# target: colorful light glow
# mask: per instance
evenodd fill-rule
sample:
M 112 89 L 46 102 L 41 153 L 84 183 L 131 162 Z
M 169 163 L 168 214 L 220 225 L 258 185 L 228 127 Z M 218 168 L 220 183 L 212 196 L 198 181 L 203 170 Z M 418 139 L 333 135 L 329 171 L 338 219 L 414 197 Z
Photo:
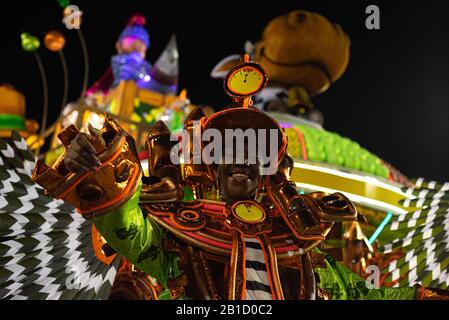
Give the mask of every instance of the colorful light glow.
M 375 231 L 371 236 L 368 241 L 371 244 L 375 243 L 374 242 L 380 234 L 391 219 L 393 217 L 393 213 L 390 211 L 388 211 L 386 216 L 378 227 Z

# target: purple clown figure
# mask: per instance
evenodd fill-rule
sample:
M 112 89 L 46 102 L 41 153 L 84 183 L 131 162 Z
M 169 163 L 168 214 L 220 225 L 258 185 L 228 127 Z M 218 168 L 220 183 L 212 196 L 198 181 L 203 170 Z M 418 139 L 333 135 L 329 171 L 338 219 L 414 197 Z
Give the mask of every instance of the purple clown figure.
M 172 36 L 167 46 L 153 67 L 146 59 L 146 52 L 150 45 L 150 37 L 148 32 L 145 27 L 146 21 L 145 17 L 140 14 L 135 14 L 130 19 L 127 25 L 121 33 L 115 45 L 117 52 L 111 59 L 111 65 L 105 73 L 87 92 L 88 95 L 98 92 L 105 94 L 112 88 L 116 87 L 121 81 L 131 80 L 136 82 L 139 88 L 155 91 L 164 94 L 176 94 L 177 89 L 178 69 L 178 53 L 175 36 Z

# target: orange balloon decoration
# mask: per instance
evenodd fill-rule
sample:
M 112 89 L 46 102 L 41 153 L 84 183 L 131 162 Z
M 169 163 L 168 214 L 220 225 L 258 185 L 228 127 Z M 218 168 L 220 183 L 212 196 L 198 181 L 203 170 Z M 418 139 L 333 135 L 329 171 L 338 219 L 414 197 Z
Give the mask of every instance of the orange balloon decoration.
M 64 46 L 66 41 L 64 36 L 61 32 L 54 30 L 52 30 L 47 33 L 44 38 L 44 44 L 47 49 L 53 52 L 58 52 L 62 50 Z

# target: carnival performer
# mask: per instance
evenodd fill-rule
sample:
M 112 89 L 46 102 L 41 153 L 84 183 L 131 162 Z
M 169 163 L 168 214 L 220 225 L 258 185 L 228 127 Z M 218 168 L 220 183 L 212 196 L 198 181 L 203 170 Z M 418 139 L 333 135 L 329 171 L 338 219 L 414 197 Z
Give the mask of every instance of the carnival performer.
M 281 126 L 268 115 L 252 107 L 251 96 L 263 88 L 266 82 L 259 65 L 248 61 L 246 55 L 246 62 L 232 70 L 225 81 L 225 89 L 234 99 L 234 106 L 207 117 L 197 108 L 186 119 L 181 142 L 174 138 L 161 120 L 153 127 L 147 139 L 149 158 L 149 177 L 142 178 L 142 170 L 131 138 L 109 117 L 102 130 L 90 128 L 90 134 L 81 133 L 73 126 L 66 129 L 60 137 L 68 149 L 56 166 L 50 168 L 38 161 L 32 178 L 47 190 L 49 194 L 73 204 L 84 218 L 90 219 L 111 248 L 135 267 L 156 279 L 162 289 L 158 298 L 231 299 L 406 299 L 424 298 L 429 296 L 445 298 L 445 294 L 421 287 L 393 288 L 377 288 L 344 267 L 319 249 L 334 224 L 343 221 L 357 221 L 360 217 L 353 204 L 341 193 L 327 194 L 321 193 L 299 194 L 289 178 L 292 162 L 287 153 L 287 138 Z M 182 189 L 185 185 L 193 189 L 194 201 L 182 201 Z M 230 131 L 245 134 L 240 143 L 226 140 Z M 274 170 L 268 170 L 265 164 L 270 164 L 274 161 Z M 180 151 L 184 156 L 184 162 L 177 158 Z M 238 134 L 231 139 L 240 140 Z

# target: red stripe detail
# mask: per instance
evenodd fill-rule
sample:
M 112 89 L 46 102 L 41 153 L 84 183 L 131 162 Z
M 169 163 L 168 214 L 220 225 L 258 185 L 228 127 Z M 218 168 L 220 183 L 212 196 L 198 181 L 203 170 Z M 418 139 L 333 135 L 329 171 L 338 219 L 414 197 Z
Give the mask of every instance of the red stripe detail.
M 138 154 L 139 161 L 140 160 L 147 160 L 149 156 L 149 152 L 146 150 L 142 150 L 144 151 L 140 151 Z
M 231 250 L 232 249 L 232 245 L 216 241 L 206 237 L 200 235 L 194 232 L 188 232 L 181 230 L 183 233 L 193 238 L 204 242 L 210 245 L 225 249 Z M 275 248 L 276 253 L 284 253 L 290 251 L 294 251 L 298 250 L 298 246 L 294 245 L 290 245 L 292 246 L 283 247 L 279 247 Z M 167 223 L 171 225 L 172 226 L 176 227 L 176 226 L 169 218 L 165 217 L 161 218 Z
M 306 145 L 303 133 L 301 131 L 298 127 L 293 127 L 293 128 L 297 134 L 301 144 L 302 156 L 303 160 L 305 160 L 307 161 L 308 159 L 306 147 Z
M 298 246 L 294 245 L 290 245 L 292 246 L 284 247 L 279 247 L 275 248 L 276 253 L 284 253 L 290 251 L 294 251 L 298 250 Z
M 222 213 L 224 208 L 224 205 L 206 204 L 205 202 L 203 205 L 203 209 L 209 211 L 213 212 Z
M 228 245 L 211 239 L 204 237 L 193 232 L 186 232 L 181 230 L 183 233 L 193 238 L 204 242 L 213 246 L 230 250 L 232 249 L 232 245 Z M 164 221 L 175 227 L 177 227 L 167 218 L 163 218 Z

